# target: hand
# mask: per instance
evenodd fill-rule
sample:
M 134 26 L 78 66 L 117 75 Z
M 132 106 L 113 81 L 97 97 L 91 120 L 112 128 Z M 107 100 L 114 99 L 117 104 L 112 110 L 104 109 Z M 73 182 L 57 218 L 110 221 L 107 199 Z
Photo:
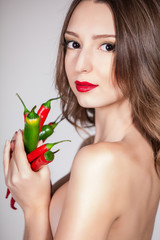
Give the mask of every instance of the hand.
M 7 141 L 4 150 L 4 170 L 5 180 L 6 184 L 10 191 L 13 197 L 19 205 L 20 205 L 24 212 L 29 211 L 34 211 L 40 209 L 48 208 L 50 201 L 50 193 L 51 189 L 50 182 L 50 175 L 48 166 L 45 166 L 37 172 L 33 172 L 28 162 L 26 154 L 24 148 L 22 136 L 22 132 L 18 131 L 14 136 L 11 142 Z

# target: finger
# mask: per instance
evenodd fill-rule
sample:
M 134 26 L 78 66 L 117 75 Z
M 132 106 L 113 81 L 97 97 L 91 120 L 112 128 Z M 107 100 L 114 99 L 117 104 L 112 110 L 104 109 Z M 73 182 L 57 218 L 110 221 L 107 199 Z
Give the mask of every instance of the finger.
M 50 180 L 50 170 L 48 165 L 46 165 L 39 169 L 39 171 L 37 173 L 43 178 L 44 178 L 48 177 Z
M 27 158 L 24 148 L 23 140 L 22 135 L 22 131 L 21 133 L 20 129 L 16 135 L 15 149 L 14 153 L 14 157 L 17 167 L 19 171 L 27 171 L 27 169 L 31 169 L 29 164 Z
M 11 151 L 10 152 L 12 156 L 12 152 L 14 151 L 15 146 L 15 142 L 17 131 L 16 131 L 13 136 L 11 140 Z
M 4 145 L 3 158 L 3 163 L 4 173 L 5 179 L 7 177 L 9 168 L 10 160 L 10 152 L 11 146 L 10 141 L 7 140 L 5 146 Z
M 15 140 L 11 140 L 11 153 L 14 151 L 15 147 Z
M 43 141 L 41 140 L 40 140 L 37 145 L 37 147 L 41 147 L 39 146 L 43 145 Z
M 11 140 L 12 141 L 10 142 L 15 141 L 17 133 L 17 131 L 16 131 L 13 136 Z
M 8 177 L 8 182 L 11 183 L 12 183 L 12 180 L 13 176 L 18 176 L 18 172 L 19 172 L 17 164 L 17 161 L 15 159 L 15 151 L 14 151 L 11 156 L 10 164 L 9 168 Z

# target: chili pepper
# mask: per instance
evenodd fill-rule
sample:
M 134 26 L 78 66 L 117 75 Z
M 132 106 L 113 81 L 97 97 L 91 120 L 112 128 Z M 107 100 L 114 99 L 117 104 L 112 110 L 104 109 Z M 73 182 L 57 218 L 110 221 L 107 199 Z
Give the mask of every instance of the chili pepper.
M 63 140 L 58 142 L 52 143 L 47 143 L 37 148 L 31 152 L 27 155 L 27 158 L 30 163 L 33 161 L 42 154 L 43 154 L 49 150 L 55 145 L 62 142 L 69 141 L 71 140 Z
M 11 208 L 15 210 L 17 210 L 17 209 L 14 205 L 16 201 L 15 201 L 13 197 L 12 196 L 10 203 Z
M 51 125 L 43 125 L 43 126 L 40 133 L 39 134 L 39 140 L 42 140 L 44 142 L 47 138 L 53 134 L 54 130 L 54 128 L 58 125 L 55 123 L 50 124 L 52 123 L 49 124 Z
M 47 124 L 52 127 L 54 130 L 55 128 L 55 127 L 59 124 L 55 122 L 51 122 Z
M 17 209 L 17 207 L 16 209 L 14 205 L 16 201 L 15 201 L 13 197 L 11 197 L 10 204 L 11 208 L 15 210 Z M 6 199 L 7 199 L 10 194 L 10 190 L 8 189 L 7 188 Z
M 31 163 L 31 167 L 33 171 L 37 171 L 45 165 L 46 165 L 53 161 L 54 159 L 54 154 L 60 150 L 58 148 L 58 150 L 54 152 L 50 151 L 50 150 L 44 153 L 43 153 L 36 159 Z
M 7 187 L 7 190 L 5 198 L 7 199 L 10 194 L 10 191 Z
M 57 124 L 63 120 L 64 120 L 64 117 L 62 116 L 62 114 L 59 115 L 54 122 L 50 122 L 48 125 L 52 125 L 53 123 L 57 123 Z M 61 118 L 60 118 L 61 117 Z M 60 119 L 60 120 L 59 119 Z M 58 120 L 59 120 L 59 121 Z
M 39 134 L 39 140 L 42 140 L 44 142 L 47 138 L 53 134 L 54 130 L 59 123 L 65 118 L 62 117 L 58 122 L 56 121 L 60 118 L 59 117 L 53 122 L 51 122 L 47 125 L 43 125 L 43 126 L 40 133 Z
M 37 107 L 35 106 L 29 113 L 27 116 L 25 120 L 25 124 L 23 138 L 24 145 L 26 153 L 28 154 L 33 151 L 33 150 L 37 148 L 38 138 L 39 138 L 40 122 L 40 117 L 36 114 L 34 110 Z
M 46 119 L 51 108 L 51 101 L 59 99 L 61 97 L 56 97 L 58 98 L 53 98 L 48 100 L 47 102 L 43 103 L 37 113 L 40 117 L 40 132 L 41 130 L 43 125 Z
M 26 118 L 26 117 L 29 113 L 29 111 L 26 107 L 23 101 L 17 92 L 16 94 L 20 100 L 24 108 L 24 114 L 23 112 L 24 116 L 24 121 Z

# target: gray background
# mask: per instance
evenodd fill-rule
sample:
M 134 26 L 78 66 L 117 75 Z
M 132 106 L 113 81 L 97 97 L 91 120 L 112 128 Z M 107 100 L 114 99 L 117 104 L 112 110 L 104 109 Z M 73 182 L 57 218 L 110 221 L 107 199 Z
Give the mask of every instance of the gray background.
M 37 109 L 44 102 L 50 98 L 58 96 L 54 86 L 54 81 L 55 65 L 59 36 L 62 24 L 68 7 L 71 0 L 0 0 L 0 118 L 0 153 L 1 157 L 0 174 L 0 240 L 22 239 L 24 227 L 24 221 L 22 212 L 19 206 L 17 211 L 10 209 L 9 204 L 10 198 L 5 200 L 6 188 L 4 181 L 2 161 L 3 147 L 6 139 L 10 139 L 15 131 L 20 128 L 23 129 L 23 108 L 20 102 L 16 96 L 17 91 L 20 95 L 30 110 L 36 103 Z M 71 139 L 72 143 L 64 143 L 59 146 L 61 151 L 56 155 L 54 163 L 50 164 L 51 176 L 53 183 L 69 172 L 74 156 L 82 141 L 82 139 L 76 132 L 72 126 L 64 120 L 57 128 L 53 136 L 46 142 L 52 142 L 64 139 Z M 52 102 L 52 108 L 47 121 L 55 120 L 60 113 L 59 101 Z M 160 228 L 157 227 L 160 220 L 160 211 L 159 211 L 152 240 L 160 240 Z

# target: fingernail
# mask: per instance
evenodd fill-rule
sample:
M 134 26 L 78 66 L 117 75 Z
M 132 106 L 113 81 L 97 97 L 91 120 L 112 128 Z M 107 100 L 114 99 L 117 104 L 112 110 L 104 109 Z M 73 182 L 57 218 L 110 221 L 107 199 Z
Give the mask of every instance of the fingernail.
M 21 130 L 19 129 L 17 133 L 20 135 L 21 134 Z

